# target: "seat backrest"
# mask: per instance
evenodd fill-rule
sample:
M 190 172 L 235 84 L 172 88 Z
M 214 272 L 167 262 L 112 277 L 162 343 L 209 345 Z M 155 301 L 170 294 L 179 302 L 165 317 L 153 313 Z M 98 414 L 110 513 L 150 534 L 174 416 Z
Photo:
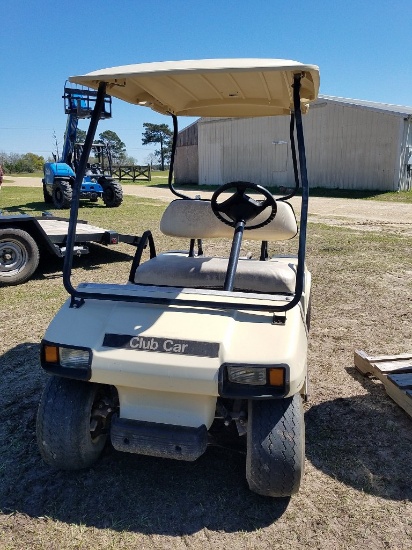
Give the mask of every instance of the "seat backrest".
M 220 221 L 214 214 L 209 201 L 190 199 L 179 199 L 170 203 L 164 213 L 160 223 L 160 228 L 164 235 L 194 239 L 219 238 L 233 238 L 234 229 Z M 291 205 L 283 201 L 277 201 L 277 213 L 274 219 L 268 224 L 260 228 L 245 231 L 244 238 L 248 240 L 265 241 L 280 241 L 292 239 L 297 233 L 297 224 L 295 214 Z M 269 214 L 270 210 L 266 209 L 250 223 L 256 224 L 265 219 Z

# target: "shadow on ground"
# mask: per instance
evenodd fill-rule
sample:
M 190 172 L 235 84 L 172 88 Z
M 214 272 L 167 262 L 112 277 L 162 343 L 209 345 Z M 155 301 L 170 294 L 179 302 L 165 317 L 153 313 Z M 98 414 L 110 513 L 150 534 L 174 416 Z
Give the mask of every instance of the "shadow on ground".
M 412 438 L 411 427 L 411 420 L 402 409 L 388 397 L 381 383 L 364 377 L 351 367 L 346 370 L 368 390 L 368 394 L 344 398 L 339 398 L 311 407 L 306 416 L 306 436 L 307 440 L 306 455 L 315 467 L 337 480 L 360 491 L 384 498 L 395 500 L 412 500 L 412 471 L 409 467 Z
M 47 378 L 38 365 L 39 346 L 33 343 L 23 343 L 0 357 L 0 373 L 5 391 L 0 394 L 0 507 L 5 514 L 18 512 L 34 517 L 49 517 L 68 523 L 144 533 L 178 536 L 194 533 L 204 528 L 222 532 L 253 531 L 276 522 L 287 509 L 289 499 L 273 500 L 257 496 L 249 491 L 245 479 L 245 456 L 226 449 L 210 448 L 197 462 L 189 463 L 118 453 L 108 446 L 96 466 L 86 471 L 74 472 L 55 472 L 42 462 L 37 449 L 35 433 L 35 416 L 41 392 Z M 373 395 L 335 400 L 312 407 L 307 414 L 307 456 L 315 466 L 327 474 L 357 489 L 386 498 L 403 500 L 411 497 L 411 479 L 407 461 L 409 456 L 408 425 L 403 416 L 392 406 L 377 407 Z
M 73 257 L 73 269 L 80 268 L 86 271 L 92 271 L 101 270 L 105 264 L 113 264 L 127 261 L 130 265 L 136 249 L 132 246 L 127 246 L 128 253 L 121 251 L 114 246 L 107 246 L 90 243 L 88 244 L 89 254 Z M 31 279 L 37 280 L 61 278 L 63 269 L 64 258 L 59 258 L 50 254 L 44 254 L 40 260 L 39 266 Z
M 249 492 L 245 479 L 245 455 L 233 451 L 211 447 L 197 462 L 189 463 L 134 455 L 116 452 L 109 445 L 94 468 L 78 472 L 55 472 L 42 462 L 37 447 L 35 433 L 35 419 L 39 399 L 47 378 L 38 365 L 39 345 L 26 342 L 9 351 L 0 358 L 0 376 L 7 391 L 0 396 L 0 509 L 4 513 L 19 512 L 34 517 L 46 516 L 66 522 L 120 530 L 127 530 L 150 534 L 181 535 L 194 533 L 205 527 L 211 530 L 230 532 L 255 530 L 271 524 L 281 517 L 287 508 L 290 499 L 270 500 Z

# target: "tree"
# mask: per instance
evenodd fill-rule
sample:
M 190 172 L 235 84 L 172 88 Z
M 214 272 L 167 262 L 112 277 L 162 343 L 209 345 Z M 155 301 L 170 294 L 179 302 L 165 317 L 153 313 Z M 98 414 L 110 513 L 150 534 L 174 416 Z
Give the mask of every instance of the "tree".
M 125 156 L 125 157 L 122 162 L 123 162 L 124 165 L 128 166 L 132 166 L 137 164 L 137 162 L 135 158 L 131 156 Z
M 79 129 L 77 129 L 76 136 L 76 143 L 84 143 L 86 138 L 87 132 L 83 130 Z
M 170 159 L 171 154 L 172 138 L 173 134 L 167 124 L 160 124 L 144 123 L 143 126 L 146 129 L 143 133 L 142 144 L 147 145 L 150 143 L 156 143 L 160 144 L 160 149 L 155 151 L 155 155 L 160 159 L 161 170 L 165 170 L 165 161 Z
M 1 151 L 0 156 L 0 162 L 3 166 L 6 172 L 11 173 L 31 173 L 42 170 L 44 162 L 44 158 L 40 156 L 33 153 L 27 153 L 23 155 L 15 153 L 7 154 Z
M 156 155 L 154 153 L 150 153 L 145 159 L 145 161 L 153 168 L 154 163 L 155 165 Z
M 30 168 L 29 172 L 36 171 L 42 171 L 43 169 L 43 165 L 45 161 L 44 157 L 33 153 L 26 153 L 22 158 L 27 164 Z
M 106 144 L 110 148 L 114 165 L 123 163 L 126 158 L 126 147 L 124 143 L 114 131 L 107 130 L 99 134 L 99 142 Z

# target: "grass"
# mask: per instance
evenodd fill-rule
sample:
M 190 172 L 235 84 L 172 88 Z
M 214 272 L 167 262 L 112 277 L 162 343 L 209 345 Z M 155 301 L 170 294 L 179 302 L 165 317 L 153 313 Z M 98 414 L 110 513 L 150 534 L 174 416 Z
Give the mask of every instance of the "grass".
M 395 192 L 374 190 L 357 190 L 335 189 L 312 187 L 310 190 L 310 195 L 316 197 L 342 198 L 353 199 L 376 200 L 380 201 L 412 203 L 412 190 Z M 123 185 L 131 185 L 163 187 L 167 187 L 168 183 L 168 171 L 152 171 L 152 178 L 150 182 L 146 180 L 140 180 L 133 183 L 125 181 Z M 179 187 L 183 190 L 214 191 L 217 186 L 207 185 L 186 184 Z M 14 177 L 37 177 L 41 180 L 43 176 L 42 172 L 27 174 L 18 174 L 5 176 L 4 182 L 11 182 Z M 279 187 L 267 187 L 274 194 L 281 194 Z
M 148 199 L 134 199 L 126 196 L 120 208 L 106 208 L 101 200 L 94 204 L 89 201 L 80 201 L 79 219 L 85 219 L 91 224 L 114 229 L 120 232 L 134 233 L 152 218 L 152 210 L 160 211 L 165 208 L 166 204 Z M 25 188 L 12 186 L 2 189 L 0 197 L 0 206 L 3 210 L 3 214 L 23 213 L 39 217 L 45 211 L 50 212 L 54 215 L 68 218 L 70 214 L 69 210 L 52 209 L 53 205 L 44 203 L 42 192 L 41 188 L 35 188 L 29 187 Z M 144 204 L 145 208 L 139 210 L 139 219 L 136 219 L 136 209 Z

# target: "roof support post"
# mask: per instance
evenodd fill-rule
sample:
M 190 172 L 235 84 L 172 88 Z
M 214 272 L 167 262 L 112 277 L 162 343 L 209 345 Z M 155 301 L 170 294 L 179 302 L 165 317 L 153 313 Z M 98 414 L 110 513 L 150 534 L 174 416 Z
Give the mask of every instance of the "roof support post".
M 299 229 L 299 237 L 298 260 L 296 277 L 295 294 L 293 300 L 282 306 L 275 306 L 273 311 L 286 311 L 291 309 L 300 302 L 302 296 L 304 285 L 305 260 L 306 252 L 307 219 L 308 213 L 309 187 L 307 175 L 305 147 L 303 130 L 301 106 L 300 101 L 301 73 L 294 75 L 293 91 L 294 111 L 294 116 L 297 139 L 302 195 L 301 211 Z
M 173 136 L 171 156 L 168 177 L 168 186 L 172 193 L 180 198 L 187 199 L 192 198 L 183 194 L 176 190 L 173 184 L 173 180 L 174 162 L 177 145 L 178 133 L 178 120 L 175 114 L 171 113 L 173 124 Z
M 85 142 L 83 148 L 78 167 L 74 184 L 70 214 L 66 252 L 64 260 L 63 273 L 63 283 L 65 288 L 72 297 L 72 306 L 75 305 L 76 291 L 71 283 L 71 275 L 74 245 L 76 240 L 76 228 L 77 224 L 79 203 L 81 187 L 83 181 L 87 163 L 92 146 L 98 123 L 100 119 L 104 106 L 106 87 L 106 82 L 100 82 L 97 94 L 96 102 L 93 110 Z

